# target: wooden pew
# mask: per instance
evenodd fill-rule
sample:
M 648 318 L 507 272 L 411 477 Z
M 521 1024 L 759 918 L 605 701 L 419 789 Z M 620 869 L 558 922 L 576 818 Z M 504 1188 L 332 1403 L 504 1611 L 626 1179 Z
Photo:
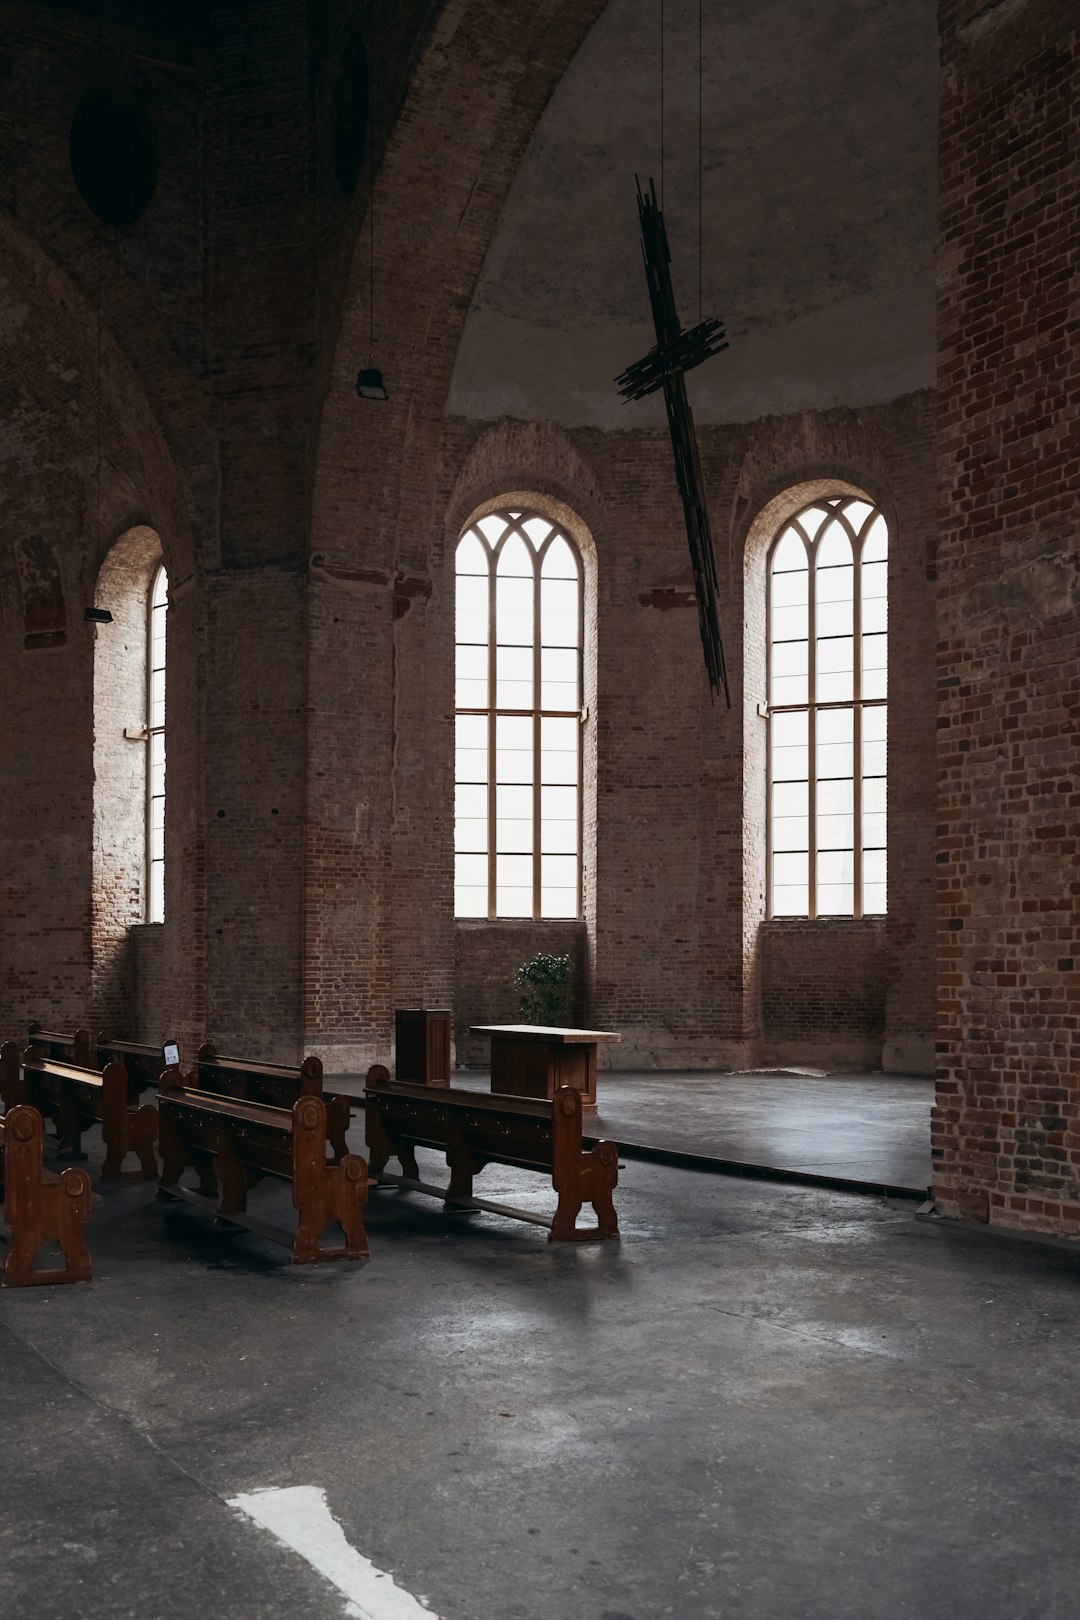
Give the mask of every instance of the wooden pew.
M 127 1070 L 131 1091 L 130 1102 L 136 1103 L 139 1093 L 158 1084 L 166 1066 L 162 1048 L 115 1038 L 107 1030 L 100 1030 L 93 1045 L 93 1059 L 88 1066 L 103 1068 L 111 1061 L 121 1061 Z
M 327 1132 L 336 1163 L 348 1155 L 347 1135 L 351 1114 L 349 1099 L 345 1096 L 323 1093 L 323 1066 L 319 1057 L 305 1057 L 299 1068 L 220 1055 L 211 1041 L 198 1048 L 195 1075 L 188 1082 L 208 1092 L 289 1110 L 300 1096 L 319 1097 L 326 1104 Z
M 53 1031 L 45 1031 L 37 1021 L 29 1023 L 28 1044 L 41 1048 L 45 1055 L 57 1061 L 73 1063 L 82 1066 L 91 1066 L 91 1044 L 88 1030 L 81 1028 L 69 1035 Z
M 361 1157 L 346 1154 L 337 1164 L 327 1163 L 327 1108 L 320 1095 L 302 1095 L 288 1108 L 230 1098 L 183 1084 L 179 1070 L 169 1068 L 162 1080 L 159 1101 L 163 1193 L 181 1197 L 290 1248 L 294 1262 L 367 1258 L 370 1252 L 362 1215 L 368 1191 L 368 1168 Z M 286 1233 L 247 1214 L 247 1191 L 266 1175 L 289 1181 L 299 1221 L 294 1235 Z M 344 1245 L 325 1247 L 319 1241 L 326 1227 L 336 1220 L 344 1234 Z M 180 1186 L 180 1177 L 191 1166 L 199 1176 L 200 1191 Z M 218 1200 L 204 1196 L 220 1187 Z
M 157 1110 L 149 1105 L 133 1108 L 128 1105 L 129 1081 L 124 1064 L 114 1061 L 101 1070 L 50 1060 L 35 1045 L 13 1058 L 10 1049 L 15 1043 L 6 1043 L 0 1051 L 0 1066 L 6 1100 L 15 1091 L 14 1101 L 28 1103 L 56 1121 L 58 1136 L 57 1159 L 82 1159 L 81 1132 L 99 1120 L 106 1153 L 100 1176 L 105 1181 L 132 1179 L 155 1180 L 158 1173 L 154 1147 L 157 1135 Z M 124 1170 L 124 1161 L 132 1153 L 139 1159 L 139 1169 Z M 17 1065 L 18 1087 L 12 1087 L 11 1076 Z
M 84 1234 L 92 1197 L 89 1173 L 83 1169 L 70 1167 L 58 1175 L 44 1169 L 42 1161 L 44 1132 L 41 1114 L 26 1104 L 16 1104 L 0 1120 L 0 1196 L 10 1233 L 10 1247 L 2 1277 L 3 1286 L 12 1287 L 89 1280 L 93 1272 Z M 43 1243 L 56 1242 L 64 1254 L 64 1266 L 40 1270 L 34 1263 Z
M 365 1123 L 371 1177 L 377 1181 L 409 1186 L 445 1199 L 445 1203 L 487 1210 L 550 1227 L 548 1242 L 616 1239 L 620 1235 L 612 1197 L 618 1174 L 618 1148 L 605 1140 L 586 1152 L 582 1145 L 582 1094 L 576 1087 L 562 1086 L 551 1101 L 456 1090 L 435 1090 L 424 1085 L 392 1081 L 383 1065 L 375 1065 L 368 1073 L 365 1089 Z M 473 1196 L 473 1177 L 491 1161 L 550 1173 L 559 1202 L 551 1219 Z M 421 1182 L 415 1155 L 416 1145 L 444 1149 L 452 1176 L 445 1190 Z M 578 1227 L 578 1215 L 587 1201 L 598 1217 L 596 1227 Z M 384 1168 L 391 1157 L 399 1159 L 403 1175 L 387 1176 Z

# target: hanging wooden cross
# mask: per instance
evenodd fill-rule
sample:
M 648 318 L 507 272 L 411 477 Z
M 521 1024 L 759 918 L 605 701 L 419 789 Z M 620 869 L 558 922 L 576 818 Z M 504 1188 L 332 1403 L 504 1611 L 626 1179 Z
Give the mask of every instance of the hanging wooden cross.
M 684 331 L 679 323 L 670 276 L 670 252 L 662 213 L 657 204 L 655 185 L 650 179 L 648 195 L 637 185 L 643 254 L 657 342 L 644 358 L 632 365 L 616 379 L 620 394 L 627 399 L 639 399 L 663 389 L 694 575 L 701 639 L 711 688 L 715 692 L 722 688 L 729 709 L 730 695 L 718 609 L 718 579 L 694 422 L 685 386 L 685 373 L 728 346 L 723 323 L 712 318 Z

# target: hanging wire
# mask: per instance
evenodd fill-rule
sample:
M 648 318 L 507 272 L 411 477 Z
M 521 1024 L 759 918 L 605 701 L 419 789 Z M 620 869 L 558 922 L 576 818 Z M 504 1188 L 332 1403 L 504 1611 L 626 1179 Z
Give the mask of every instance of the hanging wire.
M 664 20 L 664 0 L 660 0 L 659 12 L 660 20 L 660 49 L 659 54 L 660 66 L 660 206 L 662 211 L 664 204 L 665 114 L 664 102 L 665 78 L 664 37 L 665 33 Z
M 698 0 L 698 255 L 699 259 L 698 292 L 698 320 L 700 325 L 702 320 L 703 302 L 702 294 L 703 276 L 703 208 L 702 204 L 703 188 L 703 0 Z
M 374 78 L 372 70 L 372 58 L 370 53 L 367 60 L 369 197 L 368 221 L 369 231 L 369 366 L 373 363 L 374 345 L 374 255 L 375 233 L 374 192 L 375 153 L 374 148 Z

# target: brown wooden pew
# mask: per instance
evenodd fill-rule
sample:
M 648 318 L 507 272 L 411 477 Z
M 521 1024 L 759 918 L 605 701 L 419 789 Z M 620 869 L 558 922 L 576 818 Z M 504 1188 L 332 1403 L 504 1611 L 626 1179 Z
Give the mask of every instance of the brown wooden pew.
M 206 1042 L 199 1048 L 194 1074 L 188 1082 L 207 1092 L 288 1109 L 302 1096 L 319 1097 L 326 1105 L 328 1137 L 336 1163 L 348 1155 L 347 1135 L 351 1114 L 349 1099 L 345 1096 L 323 1093 L 323 1065 L 318 1057 L 307 1056 L 298 1068 L 218 1054 L 213 1042 Z
M 0 1196 L 10 1234 L 10 1246 L 2 1277 L 3 1286 L 13 1287 L 89 1280 L 93 1271 L 84 1233 L 92 1197 L 90 1178 L 85 1169 L 70 1167 L 58 1175 L 44 1169 L 42 1159 L 44 1132 L 41 1114 L 31 1106 L 17 1103 L 0 1120 Z M 40 1270 L 34 1263 L 42 1244 L 53 1241 L 63 1250 L 64 1266 Z
M 162 1048 L 115 1038 L 106 1030 L 100 1030 L 92 1047 L 93 1060 L 90 1066 L 103 1068 L 111 1061 L 121 1061 L 127 1070 L 131 1092 L 130 1101 L 135 1102 L 139 1093 L 158 1084 L 166 1066 Z
M 37 1021 L 29 1023 L 28 1044 L 38 1046 L 48 1057 L 57 1061 L 73 1063 L 82 1066 L 91 1066 L 91 1044 L 88 1030 L 81 1028 L 69 1035 L 58 1032 L 44 1030 Z
M 391 1080 L 385 1067 L 376 1064 L 368 1073 L 365 1091 L 365 1123 L 372 1180 L 410 1186 L 457 1204 L 491 1211 L 550 1227 L 549 1241 L 589 1241 L 618 1238 L 618 1224 L 612 1198 L 618 1175 L 618 1148 L 605 1140 L 586 1152 L 582 1145 L 582 1093 L 574 1087 L 562 1086 L 551 1101 L 429 1087 Z M 549 1172 L 559 1201 L 551 1219 L 473 1196 L 473 1177 L 490 1162 Z M 445 1190 L 421 1182 L 415 1155 L 417 1145 L 443 1149 L 452 1176 Z M 596 1227 L 579 1228 L 577 1218 L 584 1203 L 591 1203 L 597 1218 Z M 399 1159 L 403 1175 L 387 1176 L 384 1168 L 391 1157 Z
M 290 1247 L 296 1262 L 368 1258 L 369 1248 L 362 1216 L 368 1189 L 368 1168 L 361 1157 L 347 1154 L 336 1165 L 327 1161 L 327 1107 L 319 1095 L 302 1095 L 288 1108 L 230 1098 L 185 1085 L 179 1070 L 169 1069 L 163 1077 L 159 1094 L 160 1138 L 163 1163 L 161 1190 L 207 1208 L 217 1215 Z M 247 1214 L 247 1191 L 266 1175 L 290 1181 L 299 1224 L 292 1235 Z M 319 1241 L 329 1223 L 338 1222 L 344 1234 L 344 1245 L 325 1247 Z M 200 1191 L 180 1186 L 180 1177 L 189 1166 L 199 1175 Z M 205 1196 L 220 1187 L 218 1199 Z
M 129 1080 L 124 1064 L 113 1061 L 100 1070 L 51 1060 L 35 1045 L 20 1054 L 10 1041 L 0 1051 L 0 1084 L 6 1105 L 29 1103 L 57 1123 L 57 1160 L 82 1159 L 81 1135 L 89 1125 L 100 1121 L 105 1152 L 101 1180 L 156 1179 L 158 1173 L 154 1147 L 157 1135 L 157 1111 L 150 1105 L 132 1108 L 128 1102 Z M 124 1170 L 124 1161 L 132 1153 L 139 1159 L 139 1169 Z

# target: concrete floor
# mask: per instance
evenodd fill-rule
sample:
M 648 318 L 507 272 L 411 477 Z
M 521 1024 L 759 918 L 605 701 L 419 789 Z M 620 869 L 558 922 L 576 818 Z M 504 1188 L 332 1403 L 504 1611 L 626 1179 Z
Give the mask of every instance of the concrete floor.
M 616 1197 L 624 1241 L 603 1247 L 547 1247 L 541 1230 L 488 1215 L 444 1216 L 438 1203 L 392 1190 L 372 1195 L 370 1265 L 294 1268 L 263 1239 L 220 1232 L 190 1211 L 155 1203 L 153 1186 L 110 1188 L 92 1214 L 93 1284 L 0 1293 L 0 1613 L 18 1620 L 191 1620 L 192 1616 L 340 1618 L 345 1600 L 304 1562 L 225 1504 L 235 1493 L 271 1486 L 320 1485 L 353 1545 L 446 1620 L 788 1620 L 894 1620 L 939 1613 L 956 1620 L 1075 1620 L 1080 1551 L 1074 1508 L 1080 1476 L 1074 1347 L 1080 1334 L 1080 1256 L 915 1223 L 910 1204 L 627 1162 Z M 542 1179 L 492 1166 L 477 1191 L 551 1207 Z M 287 1190 L 273 1185 L 254 1196 L 287 1211 Z

